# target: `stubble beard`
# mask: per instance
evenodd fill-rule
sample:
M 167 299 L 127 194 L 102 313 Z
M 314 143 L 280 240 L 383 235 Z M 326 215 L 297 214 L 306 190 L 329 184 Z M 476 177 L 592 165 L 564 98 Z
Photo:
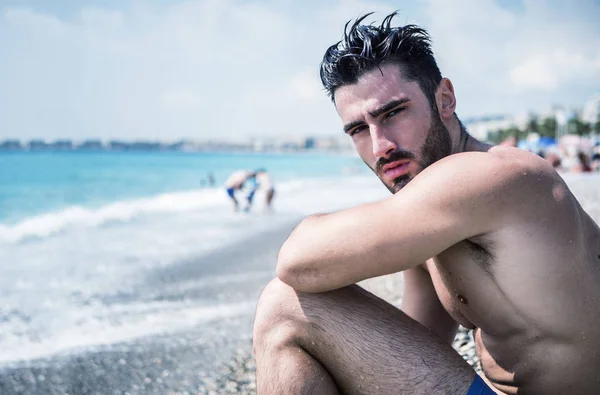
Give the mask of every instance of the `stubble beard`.
M 449 131 L 443 123 L 438 113 L 434 112 L 432 116 L 432 120 L 427 135 L 426 139 L 420 151 L 420 155 L 416 156 L 413 152 L 400 150 L 393 153 L 387 158 L 379 158 L 373 170 L 378 177 L 390 192 L 394 194 L 398 192 L 413 179 L 408 173 L 394 179 L 392 185 L 387 184 L 382 178 L 382 170 L 383 166 L 389 163 L 400 160 L 412 160 L 418 163 L 421 170 L 419 172 L 423 170 L 432 164 L 452 153 L 452 143 Z

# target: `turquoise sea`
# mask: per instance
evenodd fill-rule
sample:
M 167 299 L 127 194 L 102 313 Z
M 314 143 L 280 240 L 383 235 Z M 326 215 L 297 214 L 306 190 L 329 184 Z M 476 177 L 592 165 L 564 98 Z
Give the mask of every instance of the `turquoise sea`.
M 201 187 L 208 187 L 208 174 L 212 172 L 218 188 L 230 173 L 238 169 L 249 169 L 266 168 L 275 180 L 281 183 L 300 179 L 324 177 L 338 177 L 353 172 L 365 172 L 365 167 L 358 158 L 350 155 L 286 154 L 234 154 L 212 153 L 158 152 L 16 152 L 0 154 L 0 224 L 14 224 L 31 217 L 76 207 L 94 209 L 113 203 L 157 196 L 161 194 L 196 190 Z
M 357 156 L 313 154 L 248 154 L 153 152 L 0 152 L 0 307 L 0 366 L 21 363 L 130 342 L 162 333 L 173 333 L 220 320 L 249 315 L 256 300 L 240 293 L 241 287 L 259 287 L 273 277 L 275 260 L 252 269 L 250 261 L 211 258 L 219 251 L 231 250 L 243 258 L 248 237 L 258 237 L 253 249 L 260 247 L 261 235 L 277 229 L 287 229 L 306 215 L 334 210 L 387 196 L 388 192 L 370 172 Z M 271 174 L 276 191 L 273 213 L 264 209 L 264 194 L 258 191 L 250 213 L 235 213 L 222 184 L 234 170 L 264 168 Z M 214 177 L 214 186 L 207 181 L 209 173 Z

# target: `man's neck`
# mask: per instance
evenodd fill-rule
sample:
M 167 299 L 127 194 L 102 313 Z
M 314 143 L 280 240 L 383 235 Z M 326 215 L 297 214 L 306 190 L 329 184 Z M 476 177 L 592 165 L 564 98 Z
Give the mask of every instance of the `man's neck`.
M 455 118 L 456 125 L 459 130 L 459 138 L 455 140 L 455 144 L 453 146 L 453 153 L 467 152 L 474 151 L 485 152 L 489 150 L 492 146 L 492 145 L 482 142 L 469 135 L 469 134 L 466 128 L 460 121 L 458 118 Z

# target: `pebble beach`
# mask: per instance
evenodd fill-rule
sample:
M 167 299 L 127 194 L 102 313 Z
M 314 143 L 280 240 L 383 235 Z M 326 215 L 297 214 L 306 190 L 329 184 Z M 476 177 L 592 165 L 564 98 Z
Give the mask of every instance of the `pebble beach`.
M 159 331 L 152 334 L 109 344 L 72 350 L 43 357 L 0 364 L 0 394 L 57 394 L 256 394 L 255 365 L 252 353 L 252 325 L 255 306 L 262 289 L 273 276 L 279 248 L 301 217 L 296 217 L 217 250 L 149 272 L 135 298 L 137 302 L 144 301 L 144 306 L 176 301 L 186 305 L 192 302 L 203 303 L 211 301 L 213 308 L 195 307 L 170 316 L 167 327 L 177 327 L 181 320 L 193 318 L 192 324 L 170 331 Z M 568 185 L 586 210 L 596 221 L 600 223 L 600 177 L 594 175 L 589 177 L 577 176 L 568 178 Z M 400 304 L 402 297 L 402 273 L 362 281 L 359 285 L 396 306 Z M 476 370 L 480 369 L 470 332 L 461 328 L 454 341 L 454 348 Z M 223 281 L 202 281 L 208 274 L 219 280 L 224 273 L 235 273 L 236 277 Z M 131 303 L 127 295 L 119 295 L 120 306 Z M 150 327 L 158 322 L 147 322 Z

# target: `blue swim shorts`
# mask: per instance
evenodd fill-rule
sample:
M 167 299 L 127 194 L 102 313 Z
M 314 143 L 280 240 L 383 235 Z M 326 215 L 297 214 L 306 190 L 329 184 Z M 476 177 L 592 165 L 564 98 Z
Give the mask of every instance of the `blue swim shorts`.
M 472 384 L 467 393 L 467 395 L 494 395 L 496 394 L 492 389 L 491 390 L 479 375 L 476 375 L 474 380 Z
M 248 202 L 251 204 L 253 200 L 254 196 L 256 192 L 256 189 L 254 189 L 250 191 L 247 197 Z
M 229 196 L 233 199 L 235 199 L 234 188 L 227 188 L 227 190 L 226 190 Z

